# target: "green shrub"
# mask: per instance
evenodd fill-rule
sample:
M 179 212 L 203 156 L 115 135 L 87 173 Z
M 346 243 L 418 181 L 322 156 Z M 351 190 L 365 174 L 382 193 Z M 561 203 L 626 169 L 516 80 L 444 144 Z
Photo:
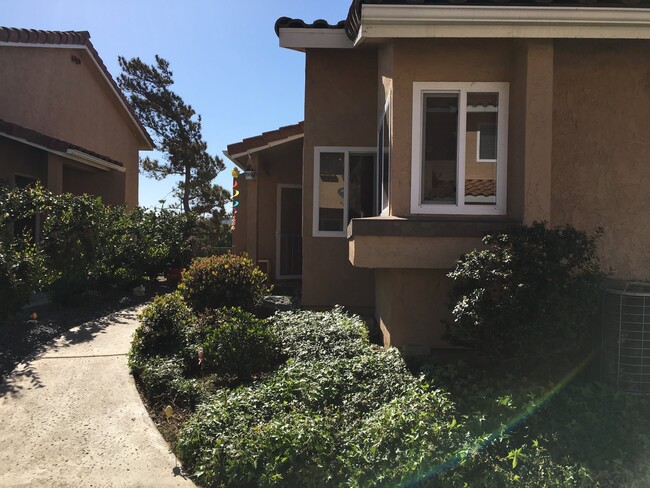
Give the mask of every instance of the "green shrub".
M 451 422 L 451 405 L 443 393 L 430 388 L 410 374 L 400 354 L 394 349 L 386 351 L 367 346 L 365 353 L 347 357 L 328 356 L 312 360 L 292 360 L 264 381 L 232 390 L 222 390 L 201 406 L 181 431 L 177 445 L 177 453 L 202 484 L 213 486 L 321 486 L 325 484 L 357 486 L 369 484 L 368 480 L 398 481 L 424 471 L 427 462 L 445 458 L 451 436 L 443 427 Z M 424 447 L 426 455 L 419 451 L 417 447 Z
M 136 329 L 132 343 L 131 354 L 142 355 L 174 354 L 181 350 L 187 345 L 189 329 L 191 325 L 192 313 L 178 293 L 174 293 L 162 296 L 155 297 L 152 303 L 145 307 L 141 315 L 141 325 Z
M 287 312 L 279 312 L 272 319 L 274 331 L 280 339 L 282 346 L 282 352 L 288 357 L 297 360 L 307 360 L 312 361 L 338 357 L 342 358 L 353 357 L 367 352 L 369 345 L 367 328 L 359 317 L 346 314 L 340 306 L 329 312 L 295 311 Z
M 207 389 L 199 380 L 185 378 L 185 366 L 182 359 L 175 357 L 162 357 L 158 356 L 144 357 L 132 357 L 130 359 L 130 367 L 144 389 L 145 395 L 152 404 L 160 404 L 165 403 L 184 408 L 195 408 L 197 404 L 207 398 Z
M 203 346 L 204 355 L 207 369 L 223 375 L 233 375 L 241 379 L 248 379 L 255 374 L 271 370 L 279 361 L 279 344 L 276 336 L 271 329 L 267 321 L 257 318 L 253 315 L 238 308 L 218 310 L 206 317 L 202 318 L 203 325 L 206 336 Z
M 50 277 L 46 267 L 45 255 L 27 238 L 16 238 L 10 243 L 0 240 L 0 304 L 0 318 L 17 311 L 28 302 L 32 294 L 47 285 Z
M 238 256 L 230 253 L 221 256 L 213 256 L 194 260 L 183 276 L 179 289 L 189 304 L 198 312 L 206 310 L 213 310 L 224 307 L 240 307 L 245 310 L 252 311 L 270 289 L 267 285 L 267 276 L 257 268 L 247 256 Z
M 536 223 L 529 227 L 517 226 L 502 234 L 489 235 L 484 238 L 485 249 L 473 251 L 461 258 L 449 275 L 455 282 L 450 298 L 453 309 L 454 320 L 448 329 L 448 336 L 453 344 L 474 346 L 491 355 L 503 358 L 521 358 L 532 359 L 561 351 L 576 349 L 584 345 L 589 329 L 598 323 L 600 284 L 604 277 L 596 253 L 596 241 L 600 233 L 590 236 L 570 226 L 548 229 L 544 223 Z

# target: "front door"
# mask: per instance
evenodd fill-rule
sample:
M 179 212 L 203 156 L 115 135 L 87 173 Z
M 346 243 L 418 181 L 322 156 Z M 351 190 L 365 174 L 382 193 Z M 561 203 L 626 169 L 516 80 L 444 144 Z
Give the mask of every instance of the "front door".
M 276 279 L 283 279 L 300 278 L 302 273 L 302 240 L 301 236 L 302 218 L 302 191 L 299 185 L 278 185 L 278 203 L 276 238 Z

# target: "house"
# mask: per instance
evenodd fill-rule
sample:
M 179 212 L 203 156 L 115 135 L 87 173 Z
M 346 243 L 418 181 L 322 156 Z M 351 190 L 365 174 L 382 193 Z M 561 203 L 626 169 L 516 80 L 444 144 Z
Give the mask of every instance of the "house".
M 446 346 L 442 320 L 449 317 L 447 272 L 461 255 L 479 246 L 482 235 L 516 222 L 548 221 L 551 225 L 571 224 L 589 232 L 602 225 L 606 234 L 600 242 L 601 262 L 621 280 L 650 278 L 650 191 L 650 2 L 646 0 L 623 1 L 530 1 L 353 0 L 346 20 L 334 26 L 320 20 L 310 24 L 298 19 L 280 18 L 275 25 L 281 47 L 303 52 L 306 60 L 305 112 L 302 137 L 302 301 L 306 307 L 323 308 L 338 304 L 376 316 L 386 343 L 415 353 Z M 272 236 L 277 230 L 269 220 L 262 223 L 259 211 L 275 211 L 275 191 L 254 192 L 239 176 L 240 199 L 249 209 L 237 214 L 236 242 L 242 229 Z M 258 186 L 284 162 L 264 159 L 261 140 L 249 159 L 243 146 L 238 159 Z M 256 260 L 272 257 L 258 244 Z M 251 223 L 250 207 L 257 206 L 258 224 Z
M 153 150 L 153 142 L 108 71 L 91 42 L 89 32 L 67 32 L 35 30 L 0 27 L 0 136 L 0 179 L 23 187 L 37 180 L 54 193 L 89 194 L 102 197 L 103 203 L 138 205 L 138 155 L 140 150 Z

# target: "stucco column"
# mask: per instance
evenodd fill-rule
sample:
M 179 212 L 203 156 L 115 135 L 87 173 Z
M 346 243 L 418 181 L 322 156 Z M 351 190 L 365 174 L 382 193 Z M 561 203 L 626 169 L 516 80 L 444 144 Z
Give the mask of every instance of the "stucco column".
M 525 118 L 524 179 L 524 201 L 523 222 L 529 224 L 535 221 L 550 221 L 551 215 L 551 174 L 552 150 L 553 94 L 553 81 L 554 53 L 552 41 L 529 41 L 526 46 Z
M 258 182 L 259 175 L 257 174 L 254 180 L 247 180 L 246 185 L 246 237 L 247 243 L 246 247 L 252 261 L 257 263 L 258 255 Z M 252 154 L 250 161 L 252 169 L 257 173 L 258 167 L 258 154 Z
M 56 195 L 63 193 L 63 162 L 59 156 L 52 154 L 48 154 L 47 177 L 47 189 L 52 193 Z

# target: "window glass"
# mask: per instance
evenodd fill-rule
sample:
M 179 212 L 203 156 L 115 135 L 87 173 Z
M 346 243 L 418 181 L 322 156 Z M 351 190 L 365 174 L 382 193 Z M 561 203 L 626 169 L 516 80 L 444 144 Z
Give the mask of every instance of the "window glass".
M 371 154 L 358 154 L 352 153 L 349 157 L 349 189 L 348 212 L 348 222 L 353 218 L 358 218 L 374 216 L 376 194 L 375 177 L 375 157 Z
M 465 172 L 465 205 L 494 205 L 496 201 L 497 155 L 497 126 L 499 102 L 498 93 L 476 93 L 468 92 L 467 97 Z
M 422 203 L 437 203 L 456 204 L 457 195 L 458 120 L 459 102 L 459 95 L 455 93 L 429 93 L 424 95 L 423 118 L 423 146 L 422 150 L 424 163 L 422 167 Z
M 381 194 L 380 211 L 384 211 L 389 205 L 390 168 L 390 128 L 387 113 L 384 113 L 382 128 L 383 149 L 381 156 Z
M 345 153 L 332 153 L 322 152 L 320 156 L 319 211 L 319 231 L 343 231 L 345 187 Z

